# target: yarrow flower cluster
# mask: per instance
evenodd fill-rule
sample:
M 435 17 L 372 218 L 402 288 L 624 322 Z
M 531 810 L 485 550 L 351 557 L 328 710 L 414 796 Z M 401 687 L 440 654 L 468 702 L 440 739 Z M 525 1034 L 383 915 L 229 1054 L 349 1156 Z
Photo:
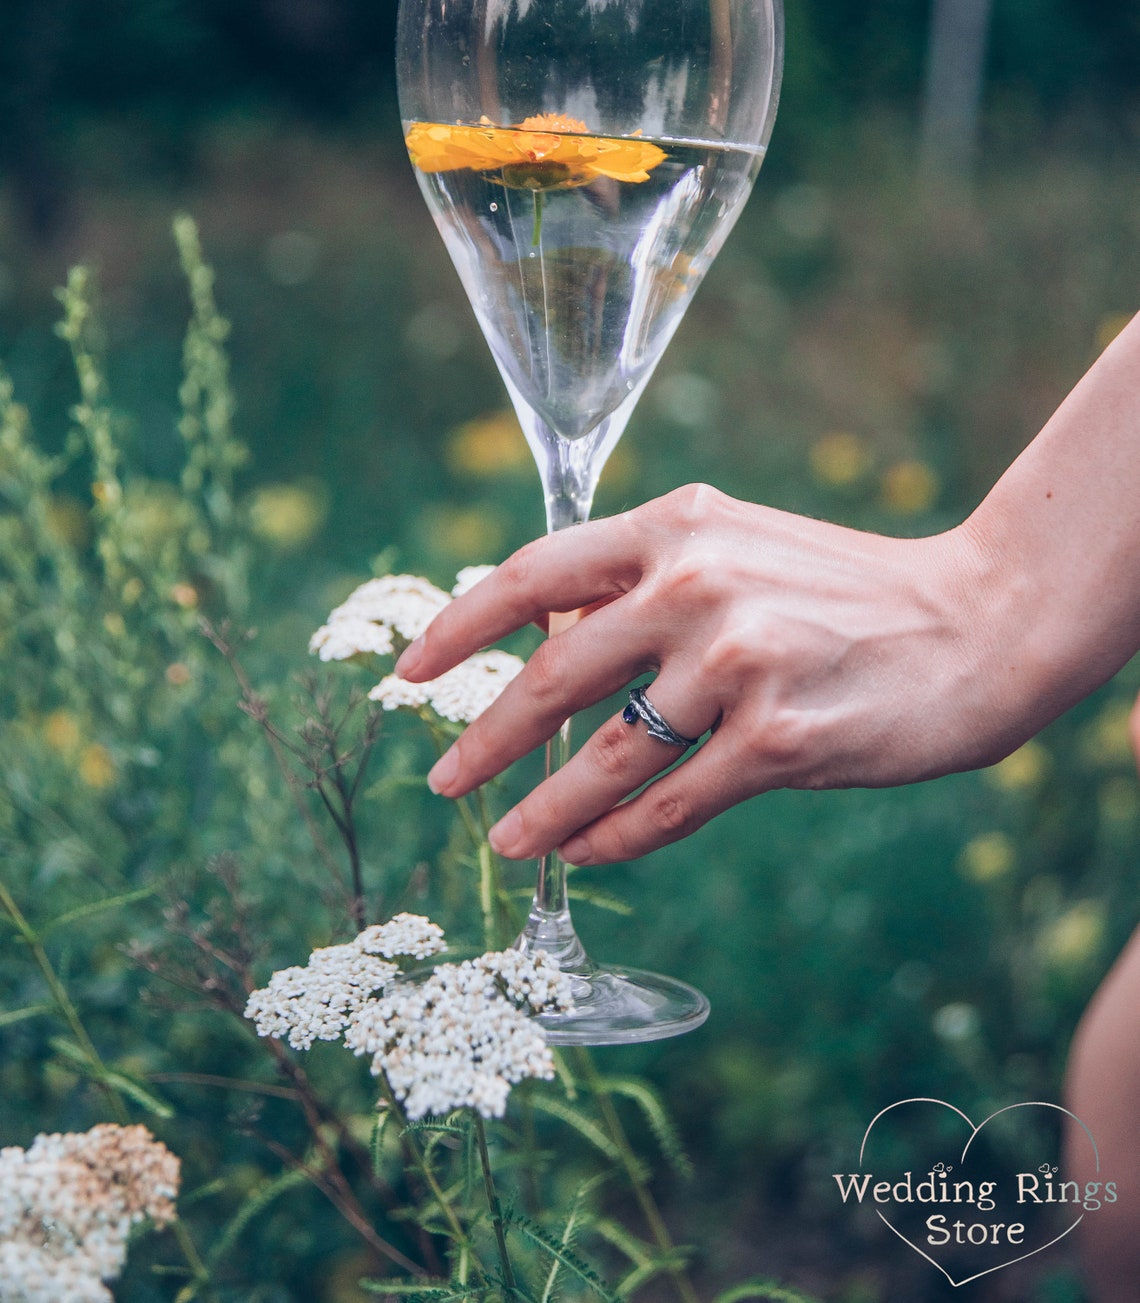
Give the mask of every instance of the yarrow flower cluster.
M 244 1015 L 255 1022 L 259 1035 L 286 1039 L 295 1049 L 308 1050 L 315 1040 L 336 1040 L 341 1036 L 351 1016 L 359 1011 L 372 996 L 388 987 L 399 974 L 399 965 L 387 961 L 399 956 L 423 959 L 446 949 L 441 928 L 420 915 L 400 914 L 385 924 L 366 928 L 350 943 L 318 949 L 311 953 L 307 967 L 293 966 L 273 974 L 267 987 L 254 991 L 248 1000 Z
M 491 952 L 459 964 L 441 964 L 423 981 L 399 980 L 396 964 L 384 965 L 389 974 L 381 980 L 381 968 L 365 969 L 364 962 L 375 955 L 423 957 L 445 949 L 441 930 L 420 916 L 400 915 L 389 923 L 367 929 L 352 943 L 313 952 L 308 966 L 275 973 L 268 987 L 252 993 L 246 1011 L 261 1035 L 285 1036 L 296 1048 L 308 1048 L 314 1039 L 336 1039 L 343 1034 L 344 1043 L 358 1055 L 372 1055 L 372 1075 L 384 1075 L 410 1119 L 469 1106 L 486 1117 L 502 1116 L 511 1086 L 526 1077 L 551 1078 L 554 1072 L 552 1056 L 533 1014 L 572 1009 L 571 981 L 546 954 L 527 956 L 515 951 Z M 347 952 L 330 960 L 330 952 Z
M 328 622 L 314 633 L 308 647 L 325 661 L 348 659 L 361 653 L 392 654 L 419 635 L 452 598 L 463 595 L 494 570 L 494 566 L 468 566 L 459 571 L 451 597 L 422 578 L 409 575 L 387 576 L 366 582 L 330 613 Z M 518 657 L 496 650 L 477 653 L 436 680 L 425 683 L 410 683 L 393 675 L 386 676 L 368 695 L 386 710 L 430 706 L 442 717 L 456 723 L 470 723 L 490 705 L 524 665 Z
M 0 1149 L 0 1303 L 111 1303 L 112 1295 L 105 1283 L 118 1276 L 126 1257 L 130 1228 L 148 1216 L 160 1227 L 174 1220 L 180 1173 L 179 1160 L 144 1127 L 102 1124 L 85 1133 L 38 1135 L 27 1149 L 15 1147 Z
M 394 675 L 385 676 L 367 695 L 387 710 L 428 704 L 443 718 L 459 723 L 470 723 L 486 710 L 524 666 L 520 658 L 499 649 L 476 653 L 438 678 L 424 683 L 410 683 Z

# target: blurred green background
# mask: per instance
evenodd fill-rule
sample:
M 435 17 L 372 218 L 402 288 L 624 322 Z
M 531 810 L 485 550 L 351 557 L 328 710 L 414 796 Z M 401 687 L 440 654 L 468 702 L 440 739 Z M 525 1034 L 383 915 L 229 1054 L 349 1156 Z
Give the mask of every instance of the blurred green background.
M 175 423 L 185 298 L 168 229 L 178 210 L 198 219 L 231 335 L 238 432 L 252 452 L 238 484 L 264 551 L 250 607 L 266 664 L 300 668 L 308 634 L 384 552 L 390 565 L 448 583 L 458 565 L 498 560 L 542 528 L 538 480 L 451 266 L 428 220 L 402 149 L 391 70 L 395 4 L 374 0 L 4 0 L 0 46 L 0 352 L 47 445 L 62 441 L 75 380 L 52 326 L 59 309 L 50 292 L 76 260 L 98 269 L 109 374 L 134 467 L 151 482 L 176 477 L 182 451 Z M 1111 0 L 993 0 L 975 62 L 982 70 L 978 99 L 948 124 L 933 97 L 931 4 L 788 0 L 787 79 L 772 146 L 754 197 L 688 315 L 603 479 L 596 510 L 610 514 L 697 478 L 737 495 L 887 533 L 930 533 L 961 521 L 1136 306 L 1140 267 L 1140 7 Z M 1132 669 L 995 769 L 899 791 L 771 795 L 730 813 L 690 840 L 634 865 L 589 874 L 634 903 L 637 923 L 591 910 L 579 922 L 592 952 L 681 973 L 710 993 L 715 1013 L 701 1033 L 612 1059 L 650 1074 L 670 1100 L 697 1163 L 695 1183 L 665 1192 L 680 1235 L 718 1248 L 703 1265 L 710 1280 L 762 1270 L 844 1303 L 944 1297 L 930 1269 L 837 1208 L 828 1173 L 850 1168 L 869 1117 L 903 1095 L 938 1095 L 977 1115 L 1025 1098 L 1058 1099 L 1068 1037 L 1085 1002 L 1136 921 L 1134 878 L 1140 815 L 1125 722 L 1140 676 Z M 975 1298 L 1080 1299 L 1064 1249 L 977 1284 Z M 0 1143 L 24 1143 L 53 1117 L 50 1102 L 10 1072 L 0 1112 Z M 188 769 L 210 739 L 186 734 Z

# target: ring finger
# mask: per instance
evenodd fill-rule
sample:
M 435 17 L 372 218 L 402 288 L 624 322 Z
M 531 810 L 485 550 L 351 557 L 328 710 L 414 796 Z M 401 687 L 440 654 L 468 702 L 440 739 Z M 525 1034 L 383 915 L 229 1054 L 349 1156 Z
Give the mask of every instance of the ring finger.
M 562 843 L 569 835 L 608 812 L 682 755 L 686 749 L 651 736 L 646 723 L 636 713 L 630 723 L 622 712 L 607 720 L 563 767 L 530 793 L 490 831 L 493 848 L 507 858 L 520 859 L 543 855 Z M 683 737 L 697 739 L 717 722 L 719 709 L 715 702 L 684 702 L 682 680 L 665 672 L 649 688 L 650 712 L 658 714 L 672 731 Z

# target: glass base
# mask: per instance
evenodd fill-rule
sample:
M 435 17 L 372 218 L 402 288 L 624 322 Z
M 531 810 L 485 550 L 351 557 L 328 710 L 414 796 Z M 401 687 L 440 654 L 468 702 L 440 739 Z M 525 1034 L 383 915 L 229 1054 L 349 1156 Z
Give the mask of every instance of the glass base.
M 669 1038 L 696 1029 L 706 1021 L 710 1010 L 708 999 L 694 987 L 667 976 L 633 968 L 595 964 L 586 953 L 574 929 L 568 908 L 546 912 L 533 902 L 526 928 L 516 939 L 512 948 L 533 955 L 540 950 L 555 960 L 573 980 L 574 1010 L 537 1016 L 549 1044 L 590 1046 L 640 1043 Z
M 696 1029 L 707 1020 L 710 1008 L 707 998 L 692 986 L 666 976 L 636 969 L 620 967 L 599 967 L 588 973 L 573 974 L 575 1008 L 570 1013 L 541 1015 L 538 1019 L 549 1044 L 594 1046 L 612 1044 L 633 1044 L 668 1038 Z

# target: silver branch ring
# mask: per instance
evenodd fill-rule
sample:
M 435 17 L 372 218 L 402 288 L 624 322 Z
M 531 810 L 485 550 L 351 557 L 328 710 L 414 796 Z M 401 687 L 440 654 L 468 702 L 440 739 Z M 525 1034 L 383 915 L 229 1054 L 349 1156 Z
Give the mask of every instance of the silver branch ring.
M 649 700 L 644 687 L 637 687 L 629 690 L 629 703 L 622 712 L 622 719 L 632 726 L 640 719 L 646 723 L 649 736 L 670 745 L 686 749 L 695 745 L 700 738 L 689 738 L 680 734 L 670 726 Z

